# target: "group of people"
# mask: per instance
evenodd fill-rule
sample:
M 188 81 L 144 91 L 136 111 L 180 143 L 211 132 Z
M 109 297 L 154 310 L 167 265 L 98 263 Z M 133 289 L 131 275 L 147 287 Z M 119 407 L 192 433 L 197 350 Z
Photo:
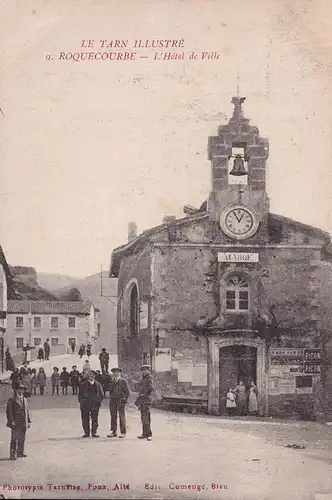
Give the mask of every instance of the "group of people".
M 89 342 L 86 346 L 82 343 L 79 348 L 78 350 L 78 354 L 81 359 L 86 353 L 86 356 L 89 358 L 91 356 L 92 352 L 92 344 L 90 343 Z M 74 355 L 74 351 L 72 347 L 72 351 Z
M 37 370 L 29 367 L 27 362 L 19 369 L 15 367 L 9 379 L 12 381 L 12 387 L 14 391 L 18 386 L 22 385 L 24 389 L 24 396 L 29 397 L 33 395 L 36 395 L 37 387 L 39 387 L 40 394 L 43 395 L 45 390 L 46 382 L 47 378 L 45 373 L 44 368 L 40 367 L 37 374 Z
M 253 380 L 249 380 L 247 387 L 244 383 L 243 380 L 239 380 L 239 382 L 235 388 L 230 387 L 227 392 L 226 399 L 226 409 L 228 414 L 232 416 L 237 415 L 243 416 L 248 414 L 251 415 L 258 415 L 259 408 L 258 405 L 258 393 L 257 388 Z
M 60 374 L 58 368 L 54 367 L 51 377 L 52 395 L 59 394 L 59 386 L 62 386 L 62 393 L 67 394 L 68 386 L 72 385 L 73 394 L 77 394 L 80 407 L 82 425 L 84 433 L 83 438 L 98 438 L 97 430 L 99 425 L 98 418 L 101 405 L 106 393 L 109 392 L 110 431 L 107 438 L 125 438 L 127 429 L 125 409 L 130 393 L 127 380 L 123 377 L 121 368 L 112 368 L 111 373 L 107 372 L 103 374 L 98 370 L 87 370 L 88 359 L 81 373 L 74 364 L 70 373 L 64 366 Z M 36 388 L 40 387 L 40 395 L 44 394 L 44 389 L 46 385 L 46 376 L 44 369 L 40 367 L 37 374 L 35 369 L 31 369 L 25 364 L 20 370 L 15 369 L 11 376 L 13 391 L 13 396 L 8 400 L 6 409 L 7 419 L 7 425 L 11 430 L 10 453 L 10 459 L 15 461 L 17 457 L 26 457 L 24 450 L 26 432 L 31 423 L 28 405 L 28 396 L 36 393 Z M 140 368 L 142 376 L 135 389 L 139 391 L 135 404 L 141 412 L 142 434 L 137 438 L 152 441 L 150 406 L 151 408 L 154 386 L 150 365 L 142 365 Z M 119 419 L 120 434 L 117 433 Z

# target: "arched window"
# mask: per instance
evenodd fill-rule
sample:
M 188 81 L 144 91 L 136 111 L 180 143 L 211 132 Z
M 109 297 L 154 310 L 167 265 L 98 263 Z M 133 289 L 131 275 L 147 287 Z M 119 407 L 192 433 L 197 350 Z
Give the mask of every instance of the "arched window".
M 132 287 L 130 294 L 130 332 L 132 336 L 137 336 L 138 334 L 138 329 L 139 311 L 138 296 L 138 292 L 136 284 Z
M 249 310 L 249 285 L 246 279 L 240 276 L 233 276 L 227 279 L 226 286 L 226 311 L 244 312 Z

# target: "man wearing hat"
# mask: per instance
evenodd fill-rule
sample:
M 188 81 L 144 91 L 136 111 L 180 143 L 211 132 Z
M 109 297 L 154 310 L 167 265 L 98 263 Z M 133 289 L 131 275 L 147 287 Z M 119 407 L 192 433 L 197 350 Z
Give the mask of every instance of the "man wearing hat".
M 125 406 L 127 402 L 130 392 L 127 381 L 121 376 L 122 372 L 121 368 L 116 367 L 111 369 L 112 377 L 109 381 L 107 389 L 109 392 L 109 401 L 111 420 L 111 433 L 107 437 L 117 437 L 117 417 L 119 414 L 120 433 L 119 438 L 124 438 L 126 434 L 126 427 Z
M 7 421 L 7 425 L 11 430 L 10 453 L 10 460 L 16 460 L 16 457 L 24 457 L 28 456 L 24 452 L 24 447 L 27 427 L 29 429 L 31 421 L 29 414 L 27 399 L 23 395 L 25 387 L 22 383 L 17 383 L 14 389 L 14 395 L 8 400 L 6 409 Z
M 152 440 L 151 421 L 150 407 L 152 403 L 152 395 L 154 390 L 154 386 L 153 379 L 150 372 L 151 368 L 150 365 L 142 365 L 140 368 L 142 374 L 142 378 L 139 384 L 139 394 L 135 404 L 139 409 L 141 413 L 142 431 L 142 435 L 137 437 L 140 439 L 146 439 L 150 442 Z
M 89 371 L 85 380 L 80 384 L 78 398 L 80 404 L 82 424 L 84 432 L 83 438 L 90 437 L 90 416 L 91 418 L 91 436 L 95 438 L 100 437 L 97 435 L 99 410 L 104 396 L 103 390 L 101 384 L 95 380 L 95 371 Z

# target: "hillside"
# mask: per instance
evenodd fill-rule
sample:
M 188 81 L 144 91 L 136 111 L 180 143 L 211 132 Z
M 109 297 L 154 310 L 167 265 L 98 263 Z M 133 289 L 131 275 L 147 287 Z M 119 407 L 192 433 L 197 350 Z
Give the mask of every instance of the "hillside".
M 38 280 L 39 284 L 43 287 L 54 292 L 60 289 L 67 287 L 72 287 L 74 282 L 83 280 L 85 278 L 77 278 L 66 275 L 46 273 L 42 272 L 38 272 Z
M 38 274 L 38 282 L 43 283 L 54 284 L 58 284 L 61 282 L 66 282 L 66 286 L 60 287 L 57 286 L 51 290 L 59 300 L 66 300 L 69 291 L 73 288 L 77 288 L 81 294 L 83 300 L 91 300 L 100 311 L 100 337 L 97 343 L 97 348 L 106 347 L 111 353 L 116 353 L 117 347 L 116 335 L 117 293 L 117 279 L 109 278 L 109 271 L 104 271 L 102 275 L 102 279 L 103 297 L 101 294 L 101 278 L 100 273 L 88 276 L 82 279 L 72 278 L 72 282 L 68 282 L 70 277 L 67 276 L 47 274 L 45 280 L 45 273 L 39 273 Z M 43 276 L 40 279 L 40 274 Z
M 9 266 L 12 277 L 12 286 L 9 292 L 9 299 L 24 300 L 22 299 L 31 300 L 57 300 L 56 294 L 52 293 L 47 289 L 40 285 L 37 278 L 37 274 L 35 269 L 31 267 L 19 266 Z

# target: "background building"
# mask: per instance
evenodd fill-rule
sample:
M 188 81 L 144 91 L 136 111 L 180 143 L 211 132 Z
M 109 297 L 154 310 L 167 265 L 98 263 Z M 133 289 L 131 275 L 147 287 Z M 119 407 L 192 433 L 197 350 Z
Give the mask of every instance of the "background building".
M 118 277 L 118 360 L 131 375 L 141 362 L 152 362 L 157 384 L 157 398 L 168 393 L 206 396 L 210 413 L 224 413 L 227 388 L 236 386 L 241 378 L 246 384 L 252 379 L 257 384 L 261 414 L 312 418 L 315 412 L 315 388 L 319 385 L 322 359 L 321 310 L 322 290 L 318 272 L 324 266 L 331 269 L 329 246 L 331 236 L 323 231 L 281 216 L 270 213 L 266 184 L 266 163 L 269 153 L 269 143 L 243 115 L 242 106 L 244 98 L 233 97 L 234 113 L 227 125 L 220 126 L 217 135 L 208 139 L 208 156 L 211 163 L 212 187 L 209 199 L 197 210 L 191 207 L 184 209 L 187 216 L 181 219 L 165 218 L 162 224 L 137 236 L 134 223 L 129 226 L 129 242 L 113 251 L 110 275 Z M 325 296 L 326 311 L 331 311 L 331 296 Z
M 81 343 L 87 344 L 89 341 L 94 345 L 100 331 L 99 312 L 91 302 L 61 301 L 48 301 L 8 300 L 8 308 L 7 333 L 6 335 L 5 346 L 10 348 L 12 353 L 20 353 L 27 343 L 34 347 L 42 346 L 47 338 L 50 340 L 51 350 L 51 354 L 58 354 L 70 352 L 70 343 L 74 339 L 76 343 L 76 350 Z M 35 349 L 34 356 L 36 356 L 37 349 Z
M 2 248 L 0 244 L 0 370 L 4 372 L 4 341 L 5 335 L 7 328 L 7 299 L 8 289 L 11 290 L 12 286 L 11 273 Z

